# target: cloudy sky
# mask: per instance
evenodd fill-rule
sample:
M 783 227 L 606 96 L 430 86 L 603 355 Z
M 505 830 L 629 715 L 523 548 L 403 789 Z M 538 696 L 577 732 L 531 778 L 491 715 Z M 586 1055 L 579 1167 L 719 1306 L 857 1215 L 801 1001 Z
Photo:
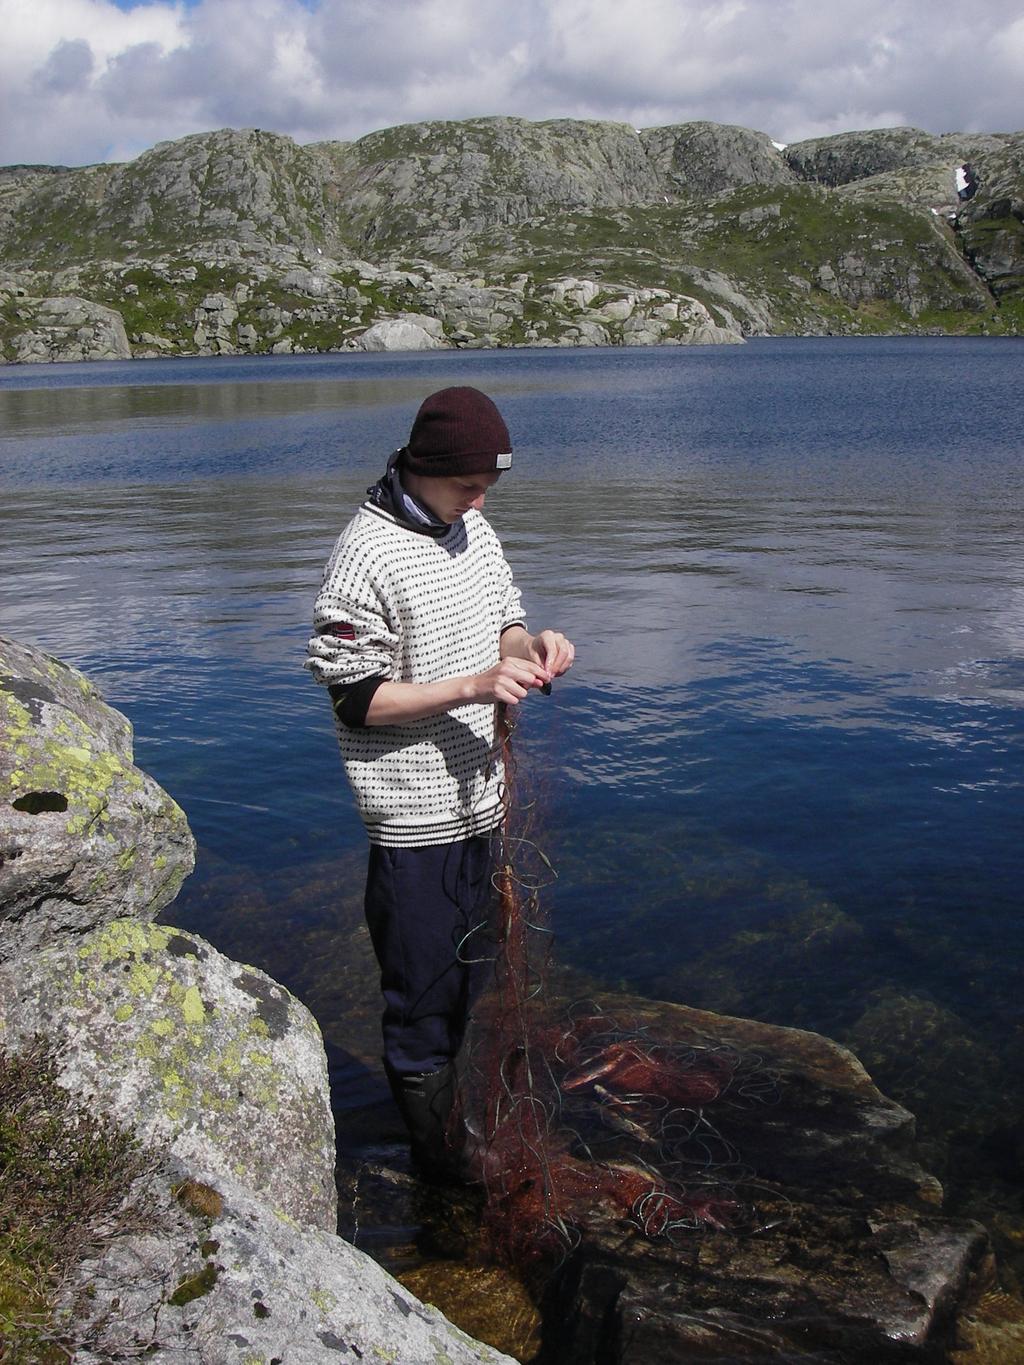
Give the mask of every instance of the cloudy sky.
M 127 159 L 159 141 L 213 128 L 255 126 L 289 134 L 300 142 L 352 138 L 395 123 L 493 114 L 612 119 L 644 127 L 696 119 L 743 124 L 785 141 L 860 128 L 910 123 L 930 131 L 1006 131 L 1024 128 L 1024 0 L 978 0 L 956 4 L 935 0 L 176 0 L 0 0 L 0 163 L 78 164 Z

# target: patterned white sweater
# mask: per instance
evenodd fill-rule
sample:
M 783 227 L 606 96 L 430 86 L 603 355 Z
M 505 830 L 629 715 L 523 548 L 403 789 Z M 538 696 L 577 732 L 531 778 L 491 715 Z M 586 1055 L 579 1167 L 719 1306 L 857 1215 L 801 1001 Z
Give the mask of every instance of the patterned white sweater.
M 349 684 L 378 675 L 390 681 L 427 682 L 484 671 L 498 662 L 500 634 L 508 625 L 524 624 L 519 593 L 495 533 L 480 512 L 471 509 L 439 539 L 403 527 L 388 511 L 364 503 L 339 538 L 326 569 L 314 611 L 316 633 L 310 641 L 308 666 L 321 684 Z M 397 726 L 350 727 L 338 721 L 338 735 L 346 771 L 371 843 L 395 847 L 447 843 L 495 828 L 501 817 L 502 764 L 496 749 L 495 707 L 491 704 L 466 704 L 446 713 Z

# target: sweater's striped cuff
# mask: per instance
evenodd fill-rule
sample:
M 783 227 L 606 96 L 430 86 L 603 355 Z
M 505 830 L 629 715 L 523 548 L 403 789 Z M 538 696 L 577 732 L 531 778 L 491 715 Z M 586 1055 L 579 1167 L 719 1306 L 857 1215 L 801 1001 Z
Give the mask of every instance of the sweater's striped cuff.
M 371 676 L 350 684 L 330 684 L 328 688 L 335 716 L 348 728 L 365 728 L 367 712 L 378 687 L 387 680 L 384 676 Z

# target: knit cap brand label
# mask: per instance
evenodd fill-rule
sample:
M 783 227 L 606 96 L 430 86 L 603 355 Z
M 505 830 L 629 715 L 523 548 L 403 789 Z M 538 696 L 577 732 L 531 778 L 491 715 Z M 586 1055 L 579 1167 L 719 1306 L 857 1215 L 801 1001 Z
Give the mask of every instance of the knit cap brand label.
M 510 468 L 512 464 L 512 452 L 498 453 L 496 459 L 495 469 L 502 470 Z

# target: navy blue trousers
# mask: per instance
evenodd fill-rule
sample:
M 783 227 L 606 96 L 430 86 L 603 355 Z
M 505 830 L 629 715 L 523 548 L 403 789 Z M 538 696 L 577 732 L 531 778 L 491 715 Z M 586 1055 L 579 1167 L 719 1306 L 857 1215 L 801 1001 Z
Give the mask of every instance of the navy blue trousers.
M 493 856 L 489 836 L 477 836 L 451 844 L 409 848 L 389 848 L 371 844 L 365 900 L 366 919 L 381 971 L 381 987 L 385 1004 L 382 1023 L 385 1061 L 397 1075 L 436 1071 L 456 1057 L 464 1037 L 471 1007 L 492 975 L 495 951 L 491 929 L 496 898 L 492 882 Z

